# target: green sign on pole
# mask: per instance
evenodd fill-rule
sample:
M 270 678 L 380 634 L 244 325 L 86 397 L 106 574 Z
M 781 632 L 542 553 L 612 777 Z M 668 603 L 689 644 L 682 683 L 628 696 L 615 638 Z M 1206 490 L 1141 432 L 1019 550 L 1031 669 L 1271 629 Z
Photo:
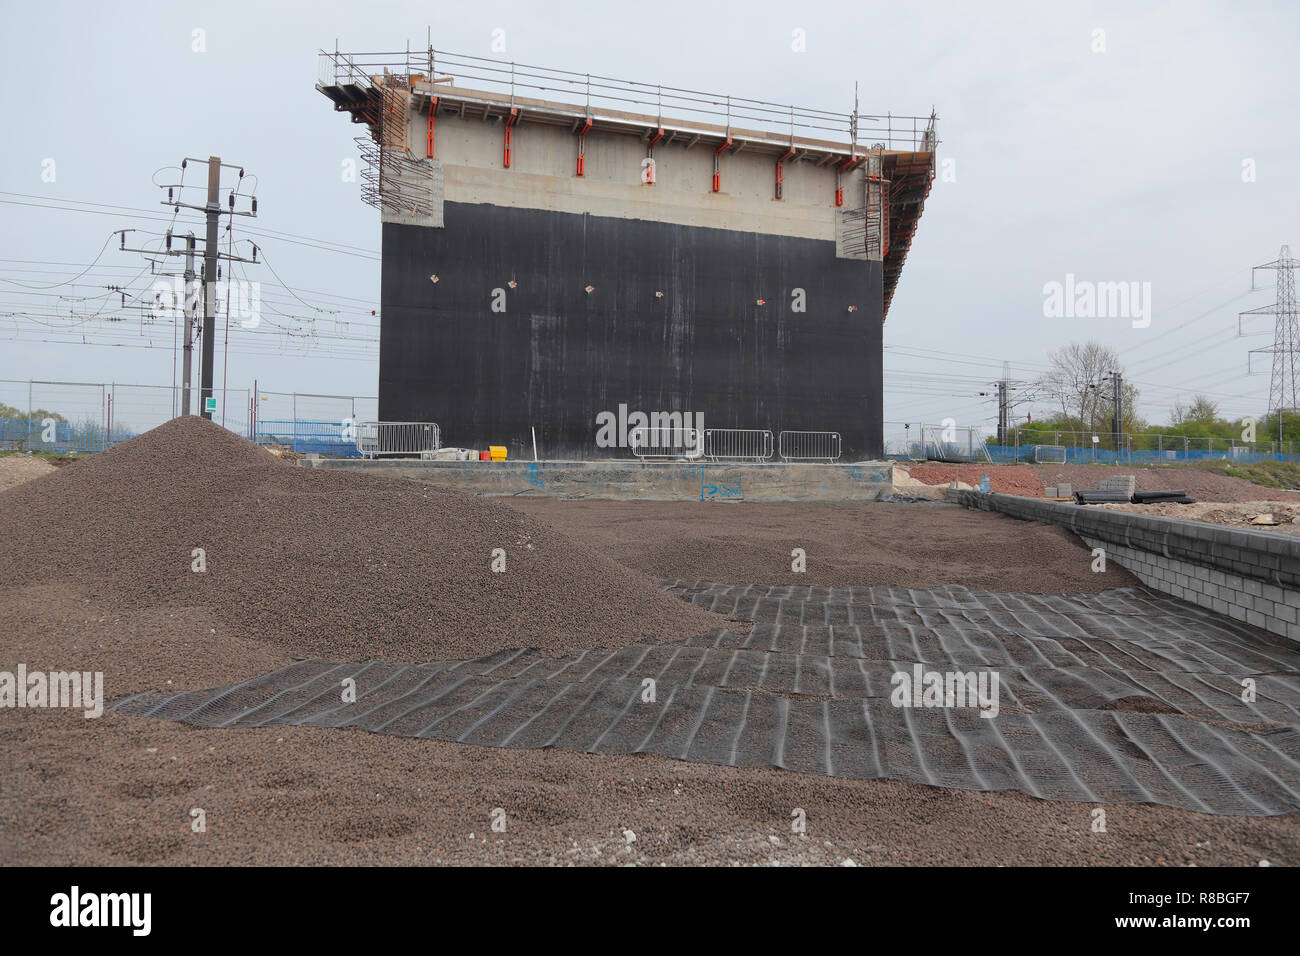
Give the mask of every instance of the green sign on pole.
M 217 406 L 217 402 L 214 396 L 205 397 L 204 402 L 204 407 L 205 413 L 212 414 L 216 412 Z

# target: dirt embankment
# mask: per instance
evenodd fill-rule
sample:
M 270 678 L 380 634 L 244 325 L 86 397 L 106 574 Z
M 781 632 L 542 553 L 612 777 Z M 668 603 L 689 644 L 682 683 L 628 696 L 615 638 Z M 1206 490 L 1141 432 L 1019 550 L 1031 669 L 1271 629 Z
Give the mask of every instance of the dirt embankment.
M 511 505 L 579 539 L 616 561 L 655 577 L 742 583 L 859 586 L 890 585 L 921 588 L 957 583 L 994 590 L 1045 593 L 1091 592 L 1138 583 L 1113 561 L 1105 573 L 1093 573 L 1091 551 L 1066 529 L 943 504 L 873 504 L 864 506 L 760 503 L 572 501 L 515 498 Z M 803 549 L 807 571 L 794 572 L 792 550 Z
M 1130 468 L 1105 465 L 1044 465 L 915 464 L 904 466 L 912 477 L 930 485 L 945 485 L 953 480 L 977 487 L 982 476 L 988 474 L 993 492 L 1038 497 L 1049 487 L 1066 481 L 1076 490 L 1098 488 L 1104 478 L 1131 475 L 1135 477 L 1137 490 L 1185 489 L 1190 496 L 1202 501 L 1225 502 L 1248 502 L 1266 500 L 1300 503 L 1300 493 L 1269 488 L 1207 468 L 1185 467 Z

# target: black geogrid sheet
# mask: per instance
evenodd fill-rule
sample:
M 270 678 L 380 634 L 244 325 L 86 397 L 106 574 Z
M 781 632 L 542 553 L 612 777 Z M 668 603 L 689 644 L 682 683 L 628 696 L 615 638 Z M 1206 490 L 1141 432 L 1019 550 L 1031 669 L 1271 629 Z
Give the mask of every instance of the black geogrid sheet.
M 1217 814 L 1272 815 L 1300 809 L 1300 648 L 1190 605 L 1134 588 L 1074 596 L 1000 594 L 956 587 L 934 589 L 763 587 L 677 581 L 667 587 L 684 599 L 752 625 L 751 629 L 715 630 L 677 643 L 639 643 L 549 658 L 525 648 L 474 659 L 423 663 L 300 661 L 237 685 L 168 695 L 138 694 L 116 703 L 119 712 L 211 727 L 302 726 L 341 727 L 495 747 L 564 749 L 596 753 L 647 753 L 728 766 L 768 766 L 848 778 L 889 778 L 968 790 L 1014 790 L 1045 799 L 1094 802 L 1146 802 Z M 997 716 L 983 716 L 978 707 L 895 706 L 890 700 L 896 671 L 921 672 L 997 672 Z M 355 680 L 356 702 L 345 704 L 341 690 L 347 677 Z M 1255 700 L 1242 700 L 1245 678 L 1254 680 Z

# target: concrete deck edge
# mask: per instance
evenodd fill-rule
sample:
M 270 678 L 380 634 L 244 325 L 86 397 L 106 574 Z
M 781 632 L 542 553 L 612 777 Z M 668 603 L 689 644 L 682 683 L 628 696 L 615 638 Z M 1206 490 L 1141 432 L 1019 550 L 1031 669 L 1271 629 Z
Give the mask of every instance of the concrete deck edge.
M 300 467 L 407 478 L 459 489 L 474 494 L 494 496 L 529 496 L 623 500 L 760 501 L 768 502 L 816 501 L 872 501 L 894 491 L 891 462 L 870 462 L 845 464 L 789 463 L 590 461 L 515 461 L 495 462 L 425 461 L 409 459 L 301 459 Z

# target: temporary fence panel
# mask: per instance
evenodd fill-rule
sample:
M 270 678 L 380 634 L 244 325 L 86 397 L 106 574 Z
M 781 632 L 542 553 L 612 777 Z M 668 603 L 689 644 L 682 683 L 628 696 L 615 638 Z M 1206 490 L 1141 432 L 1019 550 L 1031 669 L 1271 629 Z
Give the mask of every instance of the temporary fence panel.
M 949 462 L 992 462 L 994 459 L 979 426 L 922 425 L 921 456 L 926 460 Z
M 363 422 L 355 425 L 355 449 L 364 457 L 372 458 L 385 455 L 428 455 L 440 449 L 440 429 L 436 423 L 402 422 Z
M 346 439 L 348 450 L 334 449 L 322 450 L 310 446 L 316 441 L 332 446 L 334 437 L 342 441 L 341 432 L 328 432 L 329 426 L 353 428 L 360 422 L 378 421 L 378 400 L 373 397 L 363 397 L 268 391 L 259 389 L 253 402 L 254 407 L 256 442 L 263 444 L 274 443 L 289 446 L 293 445 L 295 433 L 305 453 L 356 455 L 352 431 Z M 296 433 L 292 426 L 295 421 L 300 425 Z
M 0 449 L 55 454 L 79 454 L 97 452 L 133 437 L 130 433 L 115 430 L 111 436 L 103 426 L 96 423 L 59 422 L 50 417 L 40 418 L 0 418 Z
M 820 431 L 780 431 L 778 439 L 779 456 L 786 461 L 837 461 L 841 454 L 841 437 L 838 432 Z
M 642 459 L 651 458 L 676 458 L 697 459 L 704 455 L 704 437 L 701 430 L 692 427 L 678 426 L 640 426 L 629 430 L 629 445 L 633 454 Z
M 284 421 L 264 419 L 258 422 L 258 443 L 263 444 L 272 444 L 284 447 L 300 454 L 315 454 L 333 457 L 357 457 L 359 453 L 356 446 L 356 427 L 354 423 L 335 421 Z
M 704 434 L 704 456 L 711 459 L 721 459 L 763 461 L 771 458 L 774 447 L 773 433 L 769 430 L 751 429 L 705 429 Z
M 12 380 L 0 382 L 0 402 L 5 406 L 0 427 L 0 447 L 62 454 L 99 452 L 169 421 L 178 398 L 172 386 L 36 381 L 18 382 Z M 215 390 L 218 411 L 212 420 L 247 438 L 249 393 L 247 389 Z M 223 417 L 219 411 L 224 403 L 228 414 Z

